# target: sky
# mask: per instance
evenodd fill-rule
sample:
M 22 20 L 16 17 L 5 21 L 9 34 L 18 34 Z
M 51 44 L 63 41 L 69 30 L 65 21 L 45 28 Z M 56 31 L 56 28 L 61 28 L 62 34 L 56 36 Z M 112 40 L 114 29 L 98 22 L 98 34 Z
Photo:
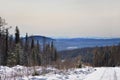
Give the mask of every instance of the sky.
M 16 25 L 17 26 L 20 28 L 21 34 L 22 36 L 25 35 L 26 31 L 29 35 L 42 35 L 52 37 L 120 37 L 120 0 L 0 0 L 0 16 L 5 19 L 8 24 L 7 26 L 13 26 L 14 29 Z M 11 33 L 15 32 L 13 28 L 11 31 Z

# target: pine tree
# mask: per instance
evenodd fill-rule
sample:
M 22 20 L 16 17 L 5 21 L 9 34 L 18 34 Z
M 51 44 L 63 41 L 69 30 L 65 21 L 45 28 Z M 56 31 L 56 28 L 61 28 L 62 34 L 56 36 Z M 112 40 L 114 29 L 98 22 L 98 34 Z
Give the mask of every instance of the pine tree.
M 28 38 L 28 34 L 26 33 L 25 41 L 24 54 L 24 59 L 25 57 L 24 62 L 27 67 L 29 64 L 29 53 L 28 55 L 29 51 L 29 43 Z
M 16 25 L 16 29 L 15 32 L 16 30 L 15 35 L 15 47 L 14 52 L 16 56 L 16 64 L 20 64 L 20 47 L 21 49 L 20 42 L 20 33 L 18 27 Z
M 36 65 L 36 57 L 35 48 L 34 39 L 32 37 L 31 46 L 31 57 L 30 57 L 32 65 L 31 63 L 31 65 L 34 66 Z
M 42 60 L 41 56 L 42 57 L 40 53 L 41 53 L 40 45 L 38 39 L 37 41 L 37 45 L 36 49 L 38 50 L 36 50 L 37 56 L 37 65 L 41 65 L 41 58 Z
M 54 42 L 52 40 L 51 45 L 51 60 L 53 61 L 57 61 L 58 56 L 57 51 L 54 46 Z
M 16 29 L 15 38 L 15 42 L 17 45 L 20 41 L 20 35 L 18 27 L 16 25 Z
M 7 65 L 8 53 L 8 29 L 6 29 L 6 37 L 5 42 L 6 46 L 5 44 L 5 48 L 4 61 L 4 65 Z

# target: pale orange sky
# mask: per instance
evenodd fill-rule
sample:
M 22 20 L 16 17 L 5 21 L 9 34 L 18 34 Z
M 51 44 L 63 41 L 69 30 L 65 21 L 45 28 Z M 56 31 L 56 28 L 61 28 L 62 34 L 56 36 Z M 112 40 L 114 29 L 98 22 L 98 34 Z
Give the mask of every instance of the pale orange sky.
M 30 35 L 35 34 L 47 36 L 58 37 L 119 37 L 120 35 L 120 0 L 0 0 L 0 16 L 6 19 L 7 23 L 12 26 L 15 27 L 16 25 L 19 26 L 22 35 L 24 35 L 27 31 Z

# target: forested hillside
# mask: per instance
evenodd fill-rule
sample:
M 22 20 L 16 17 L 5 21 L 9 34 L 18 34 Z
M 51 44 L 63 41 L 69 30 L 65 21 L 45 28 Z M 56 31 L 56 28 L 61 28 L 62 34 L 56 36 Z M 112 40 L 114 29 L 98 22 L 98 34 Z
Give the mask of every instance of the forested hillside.
M 78 56 L 81 56 L 81 60 L 85 63 L 91 63 L 92 65 L 93 57 L 93 52 L 94 48 L 82 48 L 80 49 L 68 50 L 60 51 L 59 54 L 60 54 L 62 59 L 65 59 L 74 58 Z
M 55 39 L 55 45 L 58 51 L 68 50 L 72 49 L 76 49 L 90 47 L 96 47 L 96 46 L 100 47 L 107 46 L 118 45 L 120 42 L 120 38 L 109 38 L 111 39 L 107 38 L 67 38 L 63 39 Z
M 70 58 L 74 58 L 78 56 L 81 56 L 81 59 L 83 63 L 88 63 L 94 66 L 98 66 L 96 67 L 101 66 L 120 66 L 120 57 L 119 59 L 120 55 L 120 47 L 119 45 L 115 46 L 114 45 L 112 46 L 98 47 L 89 48 L 85 48 L 70 50 L 60 51 L 59 54 L 61 55 L 62 59 L 66 59 L 65 60 Z

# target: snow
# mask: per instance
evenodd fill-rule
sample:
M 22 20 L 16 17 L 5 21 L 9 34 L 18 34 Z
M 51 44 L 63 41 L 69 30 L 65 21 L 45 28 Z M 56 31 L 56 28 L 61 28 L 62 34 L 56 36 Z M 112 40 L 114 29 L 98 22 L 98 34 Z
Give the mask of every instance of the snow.
M 84 80 L 120 80 L 120 67 L 103 67 L 101 68 L 96 68 L 97 71 L 96 71 L 91 74 L 90 74 L 87 76 L 86 77 Z
M 115 70 L 117 72 L 115 72 L 117 79 L 115 80 L 120 80 L 120 68 L 116 67 Z
M 0 66 L 0 80 L 120 80 L 120 67 L 99 67 L 95 68 L 91 67 L 79 68 L 70 69 L 66 70 L 59 70 L 55 68 L 51 67 L 44 67 L 36 66 L 35 68 L 37 73 L 39 73 L 39 75 L 33 76 L 32 75 L 34 72 L 34 67 L 26 67 L 18 65 L 17 66 L 11 67 L 4 66 Z
M 75 46 L 70 46 L 72 47 L 67 47 L 67 50 L 77 49 L 79 47 Z

